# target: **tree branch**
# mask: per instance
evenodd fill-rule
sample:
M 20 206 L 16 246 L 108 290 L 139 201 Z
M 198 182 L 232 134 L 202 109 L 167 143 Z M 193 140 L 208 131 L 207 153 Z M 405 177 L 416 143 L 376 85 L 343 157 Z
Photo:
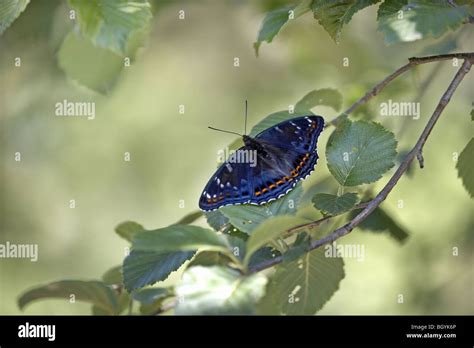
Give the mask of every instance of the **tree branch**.
M 464 59 L 463 64 L 454 77 L 447 89 L 444 93 L 418 140 L 412 149 L 403 160 L 398 168 L 381 191 L 366 206 L 363 210 L 359 213 L 347 224 L 335 230 L 324 238 L 312 242 L 307 251 L 308 252 L 326 244 L 331 243 L 343 236 L 348 234 L 361 223 L 383 202 L 405 172 L 416 156 L 422 165 L 423 162 L 421 154 L 425 143 L 432 130 L 446 106 L 449 102 L 453 94 L 465 76 L 469 71 L 474 61 L 474 53 L 459 53 L 457 54 L 443 55 L 420 58 L 410 58 L 409 63 L 400 68 L 377 85 L 363 97 L 350 107 L 346 113 L 349 113 L 358 106 L 366 102 L 374 96 L 392 80 L 415 65 L 429 62 L 454 58 L 459 58 Z M 284 257 L 281 256 L 265 261 L 251 268 L 248 273 L 255 273 L 273 266 L 282 262 Z M 318 224 L 319 220 L 303 225 L 297 226 L 297 228 L 310 227 Z
M 324 222 L 341 215 L 347 212 L 347 211 L 339 214 L 331 215 L 326 216 L 318 220 L 316 220 L 312 222 L 303 224 L 290 228 L 287 232 L 284 237 L 287 237 L 292 234 L 302 230 L 305 229 L 311 229 L 318 226 Z M 365 202 L 362 202 L 356 205 L 348 211 L 364 209 L 371 202 L 369 201 Z
M 369 91 L 362 97 L 353 104 L 344 112 L 340 115 L 327 123 L 325 127 L 332 125 L 336 125 L 342 116 L 346 116 L 352 112 L 357 108 L 362 105 L 366 103 L 375 96 L 379 94 L 389 83 L 401 75 L 415 66 L 432 62 L 437 61 L 449 60 L 454 58 L 473 61 L 474 57 L 473 51 L 468 53 L 458 53 L 439 55 L 430 56 L 424 57 L 413 57 L 409 58 L 409 62 L 401 67 L 381 81 L 377 84 Z

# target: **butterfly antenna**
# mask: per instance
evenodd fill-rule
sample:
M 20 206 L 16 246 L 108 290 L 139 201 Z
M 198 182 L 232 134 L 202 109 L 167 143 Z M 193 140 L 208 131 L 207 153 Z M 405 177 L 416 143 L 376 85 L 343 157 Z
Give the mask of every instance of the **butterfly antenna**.
M 234 134 L 242 137 L 244 135 L 235 132 L 219 129 L 212 127 L 208 126 L 209 129 L 222 132 L 232 134 Z
M 244 131 L 245 136 L 247 133 L 246 131 L 247 127 L 247 123 L 248 107 L 248 102 L 249 101 L 245 100 L 245 116 Z

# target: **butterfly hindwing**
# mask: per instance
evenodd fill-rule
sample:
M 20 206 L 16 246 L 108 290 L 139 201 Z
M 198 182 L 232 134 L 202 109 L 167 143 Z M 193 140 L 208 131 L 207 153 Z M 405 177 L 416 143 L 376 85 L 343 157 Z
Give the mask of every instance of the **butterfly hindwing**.
M 231 163 L 228 161 L 221 165 L 207 184 L 200 198 L 199 203 L 200 208 L 206 211 L 214 210 L 224 205 L 248 203 L 250 198 L 250 186 L 249 179 L 250 173 L 249 168 L 251 168 L 248 163 Z M 246 148 L 244 147 L 236 151 L 238 152 L 243 150 Z
M 251 202 L 257 204 L 263 204 L 272 201 L 281 197 L 290 191 L 296 184 L 300 180 L 305 178 L 313 170 L 318 158 L 317 152 L 310 152 L 302 153 L 292 150 L 275 147 L 270 152 L 270 158 L 258 156 L 257 161 L 257 166 L 253 169 L 252 180 L 249 181 L 252 186 Z M 263 143 L 265 149 L 270 145 Z

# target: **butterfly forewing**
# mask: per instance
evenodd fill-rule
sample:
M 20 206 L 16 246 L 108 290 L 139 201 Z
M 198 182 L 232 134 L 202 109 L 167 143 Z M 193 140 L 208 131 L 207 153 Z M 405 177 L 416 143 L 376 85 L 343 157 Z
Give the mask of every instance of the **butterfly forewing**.
M 251 174 L 248 163 L 234 163 L 226 162 L 219 167 L 219 168 L 207 184 L 200 198 L 199 204 L 200 208 L 206 211 L 214 210 L 223 205 L 240 204 L 250 200 L 250 187 L 249 177 Z M 242 148 L 236 151 L 241 151 L 245 148 Z
M 269 128 L 256 135 L 255 139 L 260 140 L 267 141 L 276 146 L 303 153 L 315 151 L 318 138 L 324 126 L 324 120 L 321 116 L 309 115 L 288 120 Z

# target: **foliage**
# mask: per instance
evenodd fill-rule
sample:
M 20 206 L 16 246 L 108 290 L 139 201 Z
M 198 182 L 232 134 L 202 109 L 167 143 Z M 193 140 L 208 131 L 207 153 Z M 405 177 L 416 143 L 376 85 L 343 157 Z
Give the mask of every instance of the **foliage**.
M 295 214 L 300 199 L 302 194 L 302 187 L 299 183 L 291 192 L 280 199 L 272 202 L 263 206 L 250 205 L 242 206 L 229 206 L 221 208 L 220 210 L 224 216 L 228 219 L 233 226 L 250 235 L 254 231 L 257 226 L 269 218 L 281 215 L 288 215 Z
M 442 0 L 419 0 L 415 1 L 401 0 L 395 0 L 393 1 L 386 1 L 380 5 L 377 18 L 379 25 L 379 29 L 384 35 L 386 44 L 390 44 L 400 42 L 408 42 L 430 37 L 439 37 L 450 30 L 454 30 L 460 27 L 463 23 L 467 21 L 469 14 L 469 10 L 467 5 L 453 6 L 446 1 Z
M 254 44 L 254 48 L 257 56 L 258 56 L 259 48 L 263 41 L 270 43 L 282 28 L 290 19 L 294 19 L 302 15 L 307 12 L 310 8 L 311 0 L 303 0 L 297 5 L 293 5 L 287 6 L 273 10 L 267 13 L 263 21 L 260 29 L 258 35 L 257 40 Z
M 137 54 L 138 49 L 144 45 L 149 32 L 153 13 L 152 4 L 147 0 L 93 0 L 89 1 L 75 0 L 68 0 L 71 18 L 75 23 L 75 30 L 70 32 L 65 38 L 59 53 L 59 65 L 69 78 L 99 93 L 108 93 L 119 79 L 124 67 L 128 66 Z M 348 25 L 356 13 L 369 7 L 380 3 L 377 14 L 378 30 L 383 32 L 386 44 L 406 42 L 433 37 L 439 37 L 452 31 L 457 30 L 468 22 L 474 6 L 471 1 L 417 0 L 299 0 L 273 8 L 265 15 L 259 30 L 254 46 L 257 56 L 262 42 L 271 43 L 281 30 L 291 22 L 310 12 L 337 44 L 340 40 L 343 28 Z M 0 5 L 0 36 L 28 6 L 29 0 L 4 0 Z M 296 112 L 310 110 L 297 107 Z
M 109 91 L 115 84 L 119 75 L 123 68 L 123 58 L 111 51 L 94 45 L 91 41 L 84 37 L 73 32 L 67 35 L 62 44 L 58 54 L 58 62 L 59 66 L 66 74 L 71 79 L 78 83 L 98 92 L 105 93 Z
M 457 165 L 458 175 L 461 179 L 465 188 L 468 192 L 471 197 L 474 197 L 474 172 L 473 165 L 474 161 L 473 157 L 474 151 L 474 138 L 472 138 L 460 154 Z
M 5 0 L 0 3 L 0 36 L 13 22 L 25 9 L 29 2 L 29 0 Z
M 244 263 L 248 263 L 252 254 L 264 246 L 279 238 L 286 230 L 304 223 L 308 222 L 307 220 L 298 217 L 282 215 L 280 216 L 270 218 L 261 223 L 255 230 L 247 241 L 247 248 Z
M 318 106 L 325 106 L 330 107 L 336 111 L 340 111 L 342 103 L 342 96 L 340 92 L 335 89 L 327 88 L 321 88 L 323 89 L 312 90 L 295 103 L 293 112 L 287 111 L 281 111 L 270 114 L 253 127 L 249 135 L 253 137 L 262 131 L 276 124 L 284 121 L 288 119 L 313 114 L 310 110 Z
M 377 207 L 359 226 L 359 229 L 374 232 L 386 232 L 393 238 L 397 241 L 401 243 L 405 242 L 409 236 L 409 232 L 396 221 L 386 210 L 381 207 Z M 358 211 L 354 211 L 354 212 L 348 216 L 352 218 L 357 215 Z
M 75 0 L 69 0 L 68 4 L 70 8 L 69 18 L 75 22 L 76 28 L 66 36 L 59 51 L 59 66 L 69 78 L 99 93 L 106 93 L 110 91 L 118 79 L 122 71 L 135 57 L 138 49 L 145 43 L 152 17 L 151 4 L 146 0 L 93 0 L 89 1 Z M 7 0 L 0 3 L 0 35 L 4 32 L 28 5 L 29 0 Z
M 18 301 L 19 307 L 23 308 L 28 304 L 34 301 L 45 298 L 61 298 L 69 300 L 74 300 L 89 302 L 105 313 L 110 315 L 119 314 L 120 310 L 118 295 L 111 287 L 102 282 L 98 281 L 65 280 L 51 283 L 33 288 L 21 296 Z
M 356 193 L 346 193 L 340 196 L 329 194 L 321 193 L 315 195 L 312 200 L 316 208 L 325 213 L 333 215 L 337 215 L 347 211 L 354 207 L 359 200 Z
M 237 271 L 221 266 L 204 267 L 200 266 L 192 267 L 184 273 L 182 282 L 177 286 L 176 290 L 179 300 L 175 310 L 176 314 L 196 315 L 241 314 L 253 314 L 256 302 L 263 296 L 265 287 L 267 280 L 263 275 L 257 274 L 242 277 Z
M 168 252 L 160 253 L 147 251 L 133 250 L 125 259 L 123 264 L 124 286 L 130 291 L 167 279 L 171 273 L 177 270 L 187 261 L 191 259 L 194 254 L 194 251 L 177 252 Z
M 145 231 L 144 227 L 141 225 L 135 222 L 131 221 L 127 221 L 120 224 L 115 228 L 115 232 L 121 237 L 130 242 L 131 242 L 134 236 L 139 232 Z
M 340 111 L 342 104 L 342 96 L 339 91 L 335 89 L 327 88 L 320 89 L 314 90 L 308 93 L 300 100 L 296 103 L 295 108 L 295 112 L 302 112 L 313 109 L 317 106 L 327 106 L 332 108 L 336 111 Z
M 338 289 L 344 276 L 344 262 L 341 257 L 327 254 L 323 248 L 310 250 L 315 235 L 306 224 L 314 222 L 300 212 L 309 206 L 313 213 L 328 217 L 345 214 L 350 218 L 358 215 L 359 192 L 371 192 L 376 183 L 393 167 L 397 154 L 397 142 L 393 133 L 380 124 L 366 121 L 352 121 L 343 113 L 326 143 L 317 146 L 325 149 L 327 164 L 334 185 L 339 187 L 338 192 L 320 192 L 321 186 L 305 188 L 301 182 L 283 197 L 263 206 L 244 205 L 223 207 L 210 213 L 192 212 L 172 225 L 150 230 L 135 222 L 129 221 L 119 224 L 114 231 L 132 247 L 122 264 L 107 271 L 100 280 L 61 280 L 30 289 L 20 296 L 18 304 L 21 309 L 32 302 L 49 298 L 84 301 L 92 304 L 92 314 L 119 315 L 128 307 L 133 314 L 133 303 L 140 303 L 137 314 L 154 315 L 172 308 L 175 314 L 268 314 L 311 315 L 317 313 Z M 132 60 L 145 41 L 152 17 L 151 6 L 147 0 L 129 1 L 94 0 L 90 1 L 68 0 L 69 7 L 77 15 L 75 30 L 66 35 L 58 53 L 59 66 L 69 78 L 93 90 L 104 93 L 111 90 L 128 60 Z M 406 42 L 431 37 L 438 37 L 467 23 L 472 4 L 464 2 L 389 0 L 343 0 L 337 1 L 303 0 L 296 3 L 271 9 L 264 18 L 254 46 L 257 55 L 262 42 L 270 43 L 289 22 L 311 12 L 336 43 L 340 41 L 342 32 L 357 12 L 381 2 L 378 11 L 378 28 L 384 35 L 386 43 Z M 319 88 L 309 92 L 296 102 L 292 110 L 275 112 L 263 118 L 250 132 L 250 137 L 279 122 L 303 115 L 312 114 L 313 109 L 324 105 L 339 113 L 343 104 L 342 94 L 334 88 Z M 398 242 L 404 242 L 410 234 L 384 209 L 378 206 L 369 217 L 360 224 L 359 229 L 377 233 L 386 232 Z M 461 153 L 457 166 L 459 176 L 472 197 L 474 190 L 472 167 L 473 139 Z M 0 3 L 0 34 L 6 30 L 27 6 L 27 0 L 8 0 Z M 302 196 L 307 194 L 313 201 L 305 206 Z M 271 266 L 274 272 L 258 272 Z M 345 187 L 352 187 L 355 192 L 344 192 Z M 169 279 L 176 271 L 178 280 Z M 238 139 L 230 148 L 242 143 Z
M 139 31 L 146 30 L 152 15 L 150 4 L 145 0 L 95 0 L 91 1 L 73 0 L 69 0 L 70 7 L 77 12 L 77 21 L 81 33 L 86 37 L 91 40 L 94 45 L 113 51 L 120 55 L 126 55 L 129 47 L 129 41 L 133 34 Z
M 267 294 L 260 304 L 259 311 L 264 314 L 307 315 L 315 314 L 332 296 L 337 290 L 341 281 L 344 277 L 344 264 L 342 258 L 336 257 L 326 257 L 324 249 L 317 249 L 305 254 L 296 260 L 286 263 L 277 266 L 275 274 L 267 286 L 266 293 Z
M 372 122 L 360 121 L 353 122 L 346 120 L 339 125 L 339 126 L 329 139 L 326 149 L 326 155 L 330 172 L 342 186 L 355 186 L 363 184 L 371 183 L 381 178 L 381 176 L 393 166 L 396 155 L 396 141 L 393 134 L 381 125 Z
M 255 44 L 256 51 L 258 56 L 258 49 L 262 41 L 271 42 L 283 27 L 288 24 L 289 18 L 294 19 L 301 16 L 307 12 L 312 11 L 314 17 L 336 43 L 340 42 L 342 30 L 352 19 L 356 13 L 370 6 L 380 3 L 377 15 L 378 28 L 384 35 L 387 44 L 413 41 L 433 37 L 438 37 L 455 30 L 469 22 L 469 15 L 473 8 L 473 3 L 469 1 L 455 1 L 433 0 L 372 0 L 315 0 L 311 1 L 302 1 L 296 4 L 274 9 L 265 16 Z M 294 13 L 290 12 L 294 9 Z
M 335 42 L 339 42 L 341 33 L 343 26 L 349 23 L 355 13 L 363 9 L 380 1 L 381 0 L 359 0 L 355 1 L 341 0 L 336 1 L 330 0 L 315 0 L 312 4 L 312 9 L 314 16 L 329 34 Z
M 80 298 L 94 304 L 93 314 L 118 314 L 122 309 L 120 288 L 131 294 L 125 300 L 140 303 L 138 313 L 146 315 L 160 313 L 165 303 L 174 302 L 174 311 L 178 314 L 249 314 L 256 313 L 301 314 L 314 314 L 332 297 L 344 275 L 342 258 L 338 257 L 326 257 L 323 248 L 307 253 L 312 236 L 302 231 L 295 240 L 286 232 L 312 221 L 298 214 L 304 189 L 300 182 L 292 191 L 280 199 L 263 206 L 244 205 L 223 207 L 216 211 L 205 213 L 205 219 L 212 229 L 191 225 L 200 221 L 203 216 L 202 212 L 192 212 L 175 224 L 163 228 L 148 230 L 138 223 L 129 220 L 120 224 L 115 229 L 118 236 L 131 243 L 131 252 L 125 257 L 122 267 L 115 267 L 106 272 L 102 280 L 93 284 L 103 295 Z M 375 182 L 394 164 L 396 143 L 393 134 L 378 124 L 362 121 L 354 122 L 344 119 L 331 134 L 327 147 L 328 166 L 335 180 L 342 185 L 353 186 Z M 266 117 L 252 129 L 252 135 L 277 122 L 303 114 L 320 105 L 329 106 L 338 111 L 342 104 L 342 96 L 337 90 L 324 88 L 309 92 L 296 104 L 298 112 L 291 114 L 287 112 L 274 113 Z M 338 215 L 351 210 L 359 200 L 357 193 L 340 194 L 318 193 L 313 196 L 313 206 L 324 214 Z M 80 280 L 65 284 L 57 282 L 26 292 L 20 299 L 21 308 L 33 299 L 53 297 L 65 298 L 78 287 L 79 291 L 84 285 Z M 403 231 L 393 219 L 380 209 L 373 217 L 360 227 L 377 232 L 388 228 L 391 235 L 403 241 Z M 264 276 L 251 270 L 281 255 L 285 261 L 276 267 L 275 275 Z M 182 272 L 182 279 L 170 288 L 160 285 L 174 272 Z M 342 158 L 344 151 L 354 155 L 348 162 Z M 43 291 L 50 288 L 59 288 L 57 292 Z

